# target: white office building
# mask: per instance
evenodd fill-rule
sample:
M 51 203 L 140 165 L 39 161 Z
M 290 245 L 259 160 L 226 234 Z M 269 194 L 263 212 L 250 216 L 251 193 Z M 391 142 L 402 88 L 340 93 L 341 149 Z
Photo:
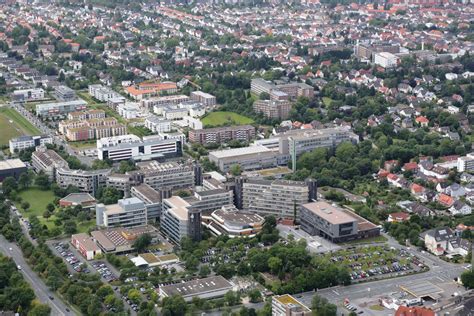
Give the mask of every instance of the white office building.
M 53 140 L 51 136 L 43 135 L 40 135 L 36 136 L 21 136 L 17 138 L 11 139 L 10 138 L 9 144 L 9 148 L 11 153 L 25 149 L 47 144 L 52 144 Z
M 465 156 L 461 157 L 458 158 L 457 163 L 457 171 L 460 172 L 470 172 L 474 171 L 474 152 L 472 153 L 470 153 Z
M 98 160 L 109 159 L 113 161 L 127 160 L 131 159 L 140 161 L 145 160 L 162 159 L 180 156 L 182 155 L 182 142 L 177 139 L 164 139 L 157 135 L 147 136 L 142 139 L 137 136 L 132 134 L 103 138 L 97 141 Z
M 159 117 L 155 115 L 151 115 L 146 118 L 145 123 L 145 127 L 149 129 L 153 132 L 155 133 L 164 132 L 170 132 L 171 130 L 171 121 Z
M 108 227 L 127 227 L 127 228 L 147 225 L 147 214 L 144 202 L 135 197 L 124 199 L 119 200 L 117 204 L 107 205 L 101 204 L 97 204 L 96 209 L 96 222 L 97 226 Z
M 387 52 L 379 52 L 381 53 L 376 53 L 374 56 L 374 63 L 384 68 L 392 68 L 397 66 L 399 58 L 395 55 L 391 53 Z

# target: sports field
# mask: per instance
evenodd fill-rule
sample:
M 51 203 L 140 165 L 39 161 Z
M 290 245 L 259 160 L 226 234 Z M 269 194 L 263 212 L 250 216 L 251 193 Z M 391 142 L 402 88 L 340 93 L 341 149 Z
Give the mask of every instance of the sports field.
M 40 131 L 30 123 L 22 116 L 18 112 L 13 109 L 4 107 L 5 108 L 0 108 L 0 145 L 4 145 L 8 144 L 9 140 L 16 137 L 23 135 L 36 135 L 40 134 Z
M 207 115 L 201 119 L 202 122 L 205 127 L 214 127 L 228 125 L 240 125 L 251 124 L 255 122 L 250 118 L 233 112 L 218 111 L 216 112 L 212 112 Z

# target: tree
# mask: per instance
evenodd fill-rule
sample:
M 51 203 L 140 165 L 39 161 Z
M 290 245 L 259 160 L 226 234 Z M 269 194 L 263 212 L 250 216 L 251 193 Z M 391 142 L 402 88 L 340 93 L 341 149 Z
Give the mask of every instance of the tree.
M 472 269 L 466 271 L 461 274 L 461 280 L 463 284 L 466 288 L 470 289 L 474 288 L 474 272 Z
M 46 174 L 42 173 L 41 173 L 36 177 L 35 181 L 35 185 L 36 185 L 42 190 L 46 190 L 50 189 L 50 183 L 49 178 Z
M 199 272 L 199 276 L 204 277 L 208 276 L 210 273 L 211 272 L 209 266 L 207 265 L 202 265 L 200 268 Z
M 312 300 L 312 305 L 313 315 L 318 316 L 336 316 L 337 314 L 337 309 L 336 305 L 329 303 L 327 299 L 319 296 L 315 295 Z
M 2 188 L 3 192 L 7 195 L 9 195 L 12 191 L 17 190 L 17 183 L 14 177 L 7 177 L 3 180 L 2 184 Z
M 43 212 L 43 216 L 45 219 L 49 219 L 47 218 L 51 217 L 51 212 L 50 212 L 47 210 Z
M 242 171 L 241 166 L 239 164 L 236 164 L 232 165 L 230 169 L 230 173 L 234 176 L 238 176 L 241 175 Z
M 18 181 L 19 186 L 24 189 L 28 188 L 31 184 L 31 179 L 28 173 L 26 172 L 25 172 L 21 174 Z
M 136 304 L 137 304 L 141 301 L 141 297 L 140 292 L 136 289 L 130 289 L 127 295 L 130 300 Z
M 75 221 L 73 220 L 69 220 L 64 223 L 64 230 L 65 234 L 69 235 L 73 234 L 77 232 L 77 226 Z
M 138 237 L 135 241 L 133 245 L 134 249 L 139 253 L 144 251 L 151 243 L 152 239 L 151 235 L 146 233 Z
M 282 261 L 280 258 L 276 257 L 270 257 L 268 260 L 268 266 L 273 274 L 278 274 L 282 266 Z
M 35 304 L 31 310 L 29 311 L 27 315 L 30 316 L 49 316 L 51 312 L 51 308 L 47 305 L 43 304 Z
M 186 308 L 187 306 L 185 301 L 183 297 L 179 295 L 175 295 L 173 296 L 164 298 L 162 304 L 162 309 L 161 311 L 162 315 L 167 316 L 178 316 L 185 315 L 186 313 Z
M 233 291 L 229 291 L 224 295 L 224 299 L 228 306 L 233 306 L 238 304 L 239 302 L 240 304 L 240 298 L 239 294 Z
M 21 203 L 21 207 L 23 208 L 25 212 L 30 208 L 30 203 L 26 201 L 25 201 Z
M 262 297 L 261 292 L 257 289 L 252 289 L 248 294 L 250 301 L 250 302 L 254 303 L 258 303 L 258 302 L 262 301 Z
M 48 203 L 48 205 L 46 206 L 47 210 L 51 213 L 54 212 L 55 208 L 54 204 L 50 203 Z

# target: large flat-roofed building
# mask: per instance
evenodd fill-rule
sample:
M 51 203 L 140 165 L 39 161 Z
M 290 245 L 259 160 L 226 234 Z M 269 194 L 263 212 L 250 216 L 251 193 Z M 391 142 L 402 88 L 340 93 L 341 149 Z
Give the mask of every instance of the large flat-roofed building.
M 68 113 L 76 111 L 81 111 L 87 109 L 87 102 L 81 99 L 75 100 L 55 103 L 51 103 L 39 104 L 36 105 L 36 115 L 42 117 L 52 118 L 56 118 L 65 117 Z
M 209 160 L 217 165 L 221 171 L 228 172 L 233 165 L 240 165 L 241 169 L 245 171 L 276 167 L 281 164 L 278 159 L 279 153 L 278 149 L 272 149 L 262 146 L 248 146 L 250 147 L 234 148 L 209 152 Z
M 218 144 L 234 140 L 244 141 L 248 142 L 255 137 L 255 127 L 248 125 L 242 125 L 238 126 L 221 127 L 204 129 L 196 130 L 191 130 L 189 133 L 189 141 L 193 143 L 199 143 L 204 145 L 211 144 Z
M 179 164 L 175 162 L 168 162 L 160 163 L 156 161 L 148 161 L 146 162 L 142 162 L 136 163 L 139 169 L 137 173 L 139 173 L 143 179 L 143 183 L 147 184 L 156 190 L 160 190 L 164 188 L 167 188 L 171 190 L 176 190 L 194 187 L 194 179 L 195 175 L 193 166 L 188 164 Z
M 191 204 L 184 199 L 178 196 L 173 196 L 162 201 L 162 209 L 160 221 L 161 223 L 160 227 L 162 232 L 172 241 L 179 244 L 184 237 L 188 237 L 194 240 L 200 240 L 202 231 L 201 226 L 201 213 L 192 209 Z
M 203 105 L 208 106 L 212 106 L 216 104 L 216 97 L 210 94 L 200 91 L 193 91 L 192 93 L 191 91 L 190 98 L 193 100 L 195 100 L 202 103 Z
M 56 182 L 60 188 L 67 189 L 70 185 L 78 188 L 80 192 L 89 193 L 95 195 L 99 188 L 100 187 L 105 185 L 107 180 L 108 175 L 111 173 L 111 169 L 93 170 L 74 170 L 67 168 L 57 168 L 56 171 Z
M 384 68 L 392 68 L 397 66 L 399 59 L 399 57 L 391 53 L 387 52 L 380 52 L 374 54 L 374 63 Z
M 132 198 L 120 199 L 117 204 L 107 205 L 101 204 L 97 204 L 96 209 L 96 220 L 97 226 L 108 227 L 130 227 L 143 226 L 147 224 L 147 217 L 145 205 L 141 200 L 133 196 Z
M 131 159 L 140 161 L 141 160 L 163 159 L 168 158 L 182 156 L 182 141 L 179 139 L 162 139 L 162 137 L 157 135 L 143 137 L 142 139 L 135 135 L 131 134 L 114 137 L 102 138 L 97 142 L 98 159 L 101 160 L 108 159 L 114 161 L 127 160 Z
M 68 169 L 68 163 L 57 153 L 53 150 L 48 149 L 44 146 L 37 147 L 35 152 L 32 153 L 32 165 L 36 172 L 40 172 L 43 171 L 51 179 L 49 180 L 54 180 L 56 175 L 56 170 L 60 168 L 64 169 Z
M 183 102 L 189 101 L 189 97 L 185 95 L 169 95 L 171 96 L 154 97 L 146 99 L 141 100 L 141 103 L 140 101 L 141 106 L 150 110 L 152 110 L 154 106 L 162 106 L 171 104 L 173 105 L 177 105 Z
M 167 120 L 162 118 L 155 115 L 149 115 L 145 120 L 145 127 L 149 129 L 153 132 L 155 133 L 166 132 L 170 132 L 172 128 L 171 127 L 171 120 Z
M 85 233 L 81 233 L 77 234 L 73 234 L 71 237 L 71 243 L 86 260 L 92 260 L 94 259 L 96 255 L 98 255 L 102 253 L 101 249 L 99 247 L 89 235 Z
M 25 149 L 36 147 L 41 145 L 52 144 L 53 140 L 51 136 L 44 135 L 30 136 L 24 135 L 26 136 L 22 136 L 12 139 L 9 140 L 9 149 L 11 153 Z
M 70 119 L 61 121 L 58 126 L 59 132 L 67 137 L 68 140 L 73 141 L 79 141 L 124 135 L 127 133 L 127 129 L 125 125 L 118 122 L 117 118 L 109 117 L 91 117 L 88 113 L 80 112 L 74 112 L 67 115 Z
M 147 184 L 139 184 L 141 185 L 131 187 L 131 196 L 140 199 L 145 205 L 147 213 L 147 218 L 148 222 L 151 222 L 159 220 L 161 213 L 162 203 L 162 199 L 170 197 L 171 195 L 170 191 L 165 191 L 163 190 L 157 191 Z
M 12 96 L 14 101 L 19 101 L 23 102 L 24 101 L 28 101 L 39 100 L 44 99 L 45 93 L 45 91 L 41 88 L 35 88 L 33 89 L 25 89 L 17 90 L 13 91 Z
M 254 111 L 258 113 L 262 113 L 266 117 L 272 119 L 287 119 L 291 110 L 292 106 L 290 102 L 286 100 L 258 100 L 254 102 L 253 107 Z
M 285 294 L 280 296 L 272 296 L 272 316 L 312 316 L 312 311 L 308 307 L 298 300 L 289 294 Z
M 93 231 L 91 233 L 92 238 L 104 253 L 118 253 L 116 254 L 127 253 L 133 251 L 133 245 L 136 239 L 142 235 L 147 234 L 152 237 L 152 242 L 157 239 L 158 233 L 157 229 L 149 225 L 131 228 L 120 227 L 104 229 Z
M 299 211 L 300 206 L 312 200 L 316 195 L 316 187 L 314 180 L 310 180 L 306 183 L 301 181 L 275 180 L 268 180 L 257 178 L 248 179 L 244 177 L 240 177 L 236 179 L 235 193 L 236 197 L 236 205 L 244 210 L 255 212 L 263 216 L 272 215 L 278 218 L 294 218 L 296 209 L 296 215 L 299 219 Z
M 126 100 L 120 94 L 114 91 L 110 88 L 109 87 L 105 87 L 99 84 L 94 84 L 96 85 L 89 85 L 88 90 L 89 88 L 89 94 L 96 99 L 102 102 L 107 102 L 110 100 L 117 99 L 121 99 Z
M 227 205 L 215 211 L 209 216 L 203 216 L 203 224 L 216 236 L 226 235 L 232 238 L 237 237 L 253 237 L 261 231 L 264 221 L 263 217 L 255 213 L 239 211 L 234 205 Z
M 27 172 L 27 168 L 26 164 L 19 159 L 10 159 L 8 160 L 0 161 L 0 182 L 4 180 L 4 179 L 8 177 L 12 177 L 16 179 L 18 179 L 22 172 Z
M 170 297 L 175 295 L 179 295 L 183 297 L 185 301 L 189 302 L 195 297 L 203 299 L 210 299 L 224 296 L 229 291 L 233 290 L 233 284 L 228 281 L 222 276 L 214 276 L 201 279 L 193 280 L 182 283 L 171 284 L 160 287 L 159 291 L 160 297 Z
M 214 211 L 221 208 L 222 206 L 229 205 L 233 203 L 233 192 L 229 190 L 219 188 L 217 189 L 195 191 L 193 196 L 185 198 L 191 204 L 190 209 L 196 210 L 205 215 L 210 215 Z
M 370 222 L 358 215 L 346 209 L 344 209 L 334 204 L 331 204 L 325 201 L 318 201 L 302 205 L 300 212 L 300 216 L 301 228 L 309 234 L 323 237 L 335 243 L 365 238 L 375 237 L 380 235 L 380 228 L 374 224 Z
M 303 97 L 312 98 L 314 95 L 314 88 L 309 85 L 304 83 L 294 82 L 279 84 L 275 84 L 271 82 L 266 81 L 261 78 L 256 78 L 251 80 L 251 92 L 259 96 L 262 93 L 269 93 L 271 100 L 294 100 L 298 97 L 303 96 Z

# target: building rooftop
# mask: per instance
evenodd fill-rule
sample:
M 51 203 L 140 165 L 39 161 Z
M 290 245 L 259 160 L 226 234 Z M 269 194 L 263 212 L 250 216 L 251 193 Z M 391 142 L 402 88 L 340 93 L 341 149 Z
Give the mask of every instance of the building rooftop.
M 248 147 L 236 148 L 223 150 L 215 151 L 210 152 L 210 154 L 219 159 L 235 157 L 236 156 L 247 155 L 269 153 L 274 152 L 274 150 L 269 149 L 263 146 L 250 146 Z
M 232 289 L 233 285 L 222 276 L 214 276 L 206 278 L 188 281 L 189 282 L 167 285 L 160 288 L 167 296 L 180 295 L 184 297 L 189 296 L 195 296 L 206 293 L 224 290 L 226 289 L 230 291 Z
M 165 202 L 166 200 L 168 204 L 172 206 L 173 213 L 180 219 L 183 220 L 188 220 L 188 208 L 186 208 L 192 205 L 182 198 L 178 196 L 173 196 L 169 198 L 164 200 Z
M 310 203 L 304 204 L 303 203 L 303 207 L 320 217 L 324 219 L 330 223 L 335 225 L 357 221 L 357 219 L 343 211 L 340 207 L 330 204 L 324 201 L 318 201 Z
M 7 170 L 17 168 L 26 168 L 26 164 L 19 159 L 10 159 L 8 160 L 0 161 L 0 170 Z
M 88 193 L 72 193 L 61 199 L 61 201 L 71 202 L 72 203 L 81 204 L 87 202 L 95 202 L 96 200 L 93 196 Z
M 78 233 L 80 234 L 75 234 L 71 236 L 72 239 L 80 242 L 82 247 L 87 251 L 96 251 L 101 250 L 89 235 L 85 233 Z

